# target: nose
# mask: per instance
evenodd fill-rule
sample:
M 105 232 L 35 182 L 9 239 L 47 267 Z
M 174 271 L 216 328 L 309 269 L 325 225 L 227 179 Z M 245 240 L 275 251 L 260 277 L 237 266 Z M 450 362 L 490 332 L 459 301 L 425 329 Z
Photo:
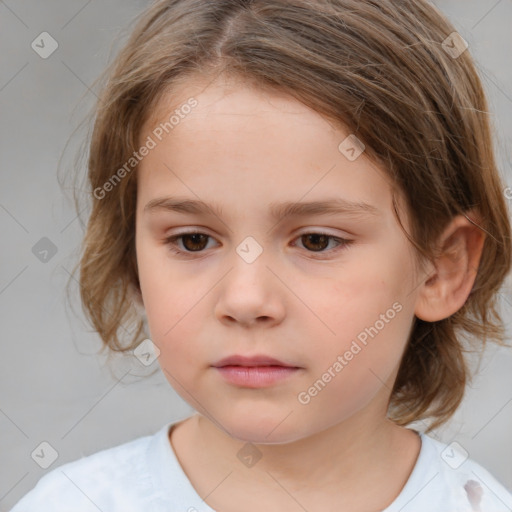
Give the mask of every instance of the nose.
M 285 314 L 285 288 L 281 282 L 276 276 L 276 272 L 268 266 L 268 259 L 261 254 L 255 261 L 249 263 L 236 254 L 231 269 L 221 281 L 214 312 L 216 318 L 227 325 L 239 324 L 244 327 L 259 325 L 271 326 L 281 323 Z

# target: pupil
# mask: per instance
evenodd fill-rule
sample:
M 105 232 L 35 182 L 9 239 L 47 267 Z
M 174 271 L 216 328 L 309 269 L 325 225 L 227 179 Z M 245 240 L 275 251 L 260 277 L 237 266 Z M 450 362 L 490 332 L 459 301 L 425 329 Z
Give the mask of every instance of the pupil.
M 184 246 L 189 250 L 193 251 L 198 250 L 200 250 L 204 247 L 197 248 L 197 246 L 194 246 L 197 242 L 197 239 L 201 237 L 205 238 L 205 235 L 201 234 L 190 234 L 192 235 L 188 235 L 184 236 L 183 241 Z M 193 241 L 193 247 L 191 247 L 185 242 L 190 239 L 193 239 L 194 243 Z
M 320 234 L 310 234 L 308 235 L 303 235 L 302 239 L 305 247 L 307 247 L 315 252 L 320 251 L 326 248 L 328 244 L 328 236 Z M 190 234 L 183 237 L 183 243 L 187 250 L 193 251 L 197 251 L 203 249 L 206 236 L 202 234 Z M 186 242 L 192 240 L 192 245 Z M 310 242 L 312 242 L 313 247 L 312 248 Z M 308 241 L 304 244 L 304 240 Z M 199 244 L 199 247 L 196 245 Z M 317 246 L 320 244 L 320 247 Z
M 303 239 L 304 237 L 308 240 L 313 239 L 313 245 L 317 245 L 318 243 L 318 239 L 326 243 L 321 243 L 321 249 L 313 249 L 314 251 L 316 250 L 320 250 L 325 249 L 325 248 L 328 244 L 328 238 L 326 235 L 318 234 L 312 234 L 308 235 L 304 235 Z M 303 244 L 306 246 L 307 248 L 307 244 Z

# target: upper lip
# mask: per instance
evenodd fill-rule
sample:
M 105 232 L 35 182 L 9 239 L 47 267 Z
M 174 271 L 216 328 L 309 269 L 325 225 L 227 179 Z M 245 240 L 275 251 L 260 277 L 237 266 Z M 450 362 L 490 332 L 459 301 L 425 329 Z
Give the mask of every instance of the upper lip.
M 295 366 L 283 362 L 271 357 L 264 355 L 245 356 L 239 355 L 232 355 L 227 357 L 220 360 L 213 364 L 214 367 L 220 367 L 230 365 L 244 366 L 248 367 L 259 366 L 269 366 L 273 365 L 287 367 L 295 367 Z

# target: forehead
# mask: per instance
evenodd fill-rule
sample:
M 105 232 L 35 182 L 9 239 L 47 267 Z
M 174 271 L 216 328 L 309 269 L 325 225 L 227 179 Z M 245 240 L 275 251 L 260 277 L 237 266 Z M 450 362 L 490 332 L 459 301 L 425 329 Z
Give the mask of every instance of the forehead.
M 241 122 L 248 118 L 270 119 L 284 117 L 282 122 L 305 122 L 311 125 L 315 124 L 327 129 L 343 128 L 342 122 L 336 123 L 321 116 L 316 112 L 279 88 L 261 85 L 237 77 L 221 75 L 213 79 L 205 77 L 199 75 L 189 79 L 180 81 L 177 85 L 161 93 L 158 103 L 154 106 L 142 128 L 142 133 L 148 133 L 161 122 L 167 122 L 172 114 L 184 109 L 188 110 L 187 104 L 192 98 L 197 104 L 184 117 L 180 113 L 180 120 L 189 119 L 188 125 L 195 122 L 206 121 L 212 116 L 237 116 L 242 118 Z
M 174 113 L 175 123 L 162 133 L 162 139 L 139 166 L 141 190 L 147 200 L 173 193 L 197 199 L 199 194 L 205 202 L 226 199 L 244 201 L 244 197 L 255 198 L 260 202 L 276 203 L 280 201 L 321 200 L 338 192 L 346 199 L 368 203 L 383 211 L 390 210 L 390 178 L 363 154 L 354 161 L 348 160 L 338 147 L 350 134 L 341 123 L 337 126 L 310 108 L 282 91 L 263 89 L 239 81 L 222 78 L 215 81 L 198 80 L 183 84 L 162 96 L 148 123 L 144 125 L 141 139 L 151 136 L 155 128 L 169 121 Z M 192 98 L 195 103 L 194 107 L 180 110 Z

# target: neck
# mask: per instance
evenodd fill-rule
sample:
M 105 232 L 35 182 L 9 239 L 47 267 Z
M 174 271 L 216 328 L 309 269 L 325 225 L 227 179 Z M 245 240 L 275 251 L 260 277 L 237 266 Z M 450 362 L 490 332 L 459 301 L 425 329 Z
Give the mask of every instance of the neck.
M 240 493 L 266 489 L 277 482 L 292 495 L 305 499 L 304 494 L 315 488 L 319 500 L 328 496 L 338 500 L 342 497 L 347 510 L 363 510 L 368 505 L 378 511 L 390 504 L 399 494 L 410 475 L 419 453 L 420 439 L 414 432 L 394 424 L 383 416 L 378 419 L 366 411 L 346 421 L 339 423 L 305 438 L 282 444 L 253 444 L 262 457 L 254 464 L 245 467 L 237 457 L 239 450 L 246 445 L 245 441 L 234 439 L 204 416 L 196 415 L 191 418 L 189 441 L 196 450 L 204 454 L 203 463 L 210 468 L 210 475 L 230 475 L 231 492 Z

